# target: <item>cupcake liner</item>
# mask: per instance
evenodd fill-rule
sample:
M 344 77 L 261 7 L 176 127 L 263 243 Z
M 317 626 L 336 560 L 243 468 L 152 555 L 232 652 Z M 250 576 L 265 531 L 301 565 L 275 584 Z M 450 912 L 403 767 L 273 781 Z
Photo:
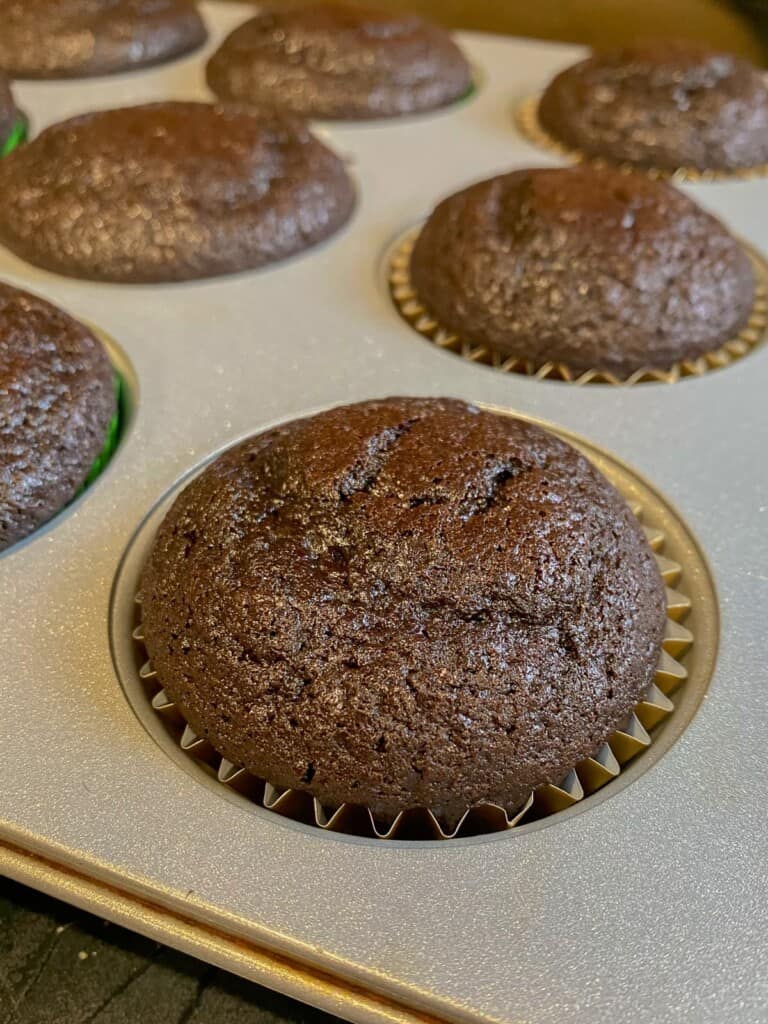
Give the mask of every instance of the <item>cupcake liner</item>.
M 124 383 L 119 373 L 115 369 L 113 377 L 116 401 L 116 409 L 108 425 L 103 447 L 94 461 L 83 483 L 74 498 L 77 498 L 92 484 L 103 471 L 111 459 L 119 443 L 124 417 Z
M 428 809 L 409 810 L 385 819 L 368 808 L 350 805 L 329 808 L 305 791 L 278 788 L 218 755 L 209 742 L 195 733 L 177 706 L 165 692 L 147 655 L 140 621 L 133 631 L 139 676 L 145 697 L 175 743 L 222 785 L 236 791 L 251 802 L 277 814 L 324 830 L 384 840 L 450 839 L 512 830 L 521 825 L 566 810 L 619 777 L 624 767 L 653 743 L 652 732 L 674 712 L 675 705 L 670 695 L 687 680 L 687 669 L 678 661 L 693 644 L 693 634 L 681 623 L 691 609 L 691 600 L 677 589 L 683 567 L 661 554 L 666 538 L 660 530 L 643 527 L 666 586 L 667 622 L 655 678 L 620 729 L 616 730 L 594 755 L 581 761 L 557 784 L 546 784 L 535 789 L 521 806 L 511 809 L 492 804 L 470 806 L 457 821 L 445 821 Z M 642 521 L 642 508 L 632 504 L 632 512 Z M 140 618 L 141 598 L 135 598 Z
M 525 98 L 516 109 L 515 120 L 517 128 L 526 139 L 541 148 L 577 163 L 587 163 L 600 168 L 612 167 L 627 173 L 640 173 L 655 179 L 670 179 L 676 182 L 719 182 L 733 180 L 748 180 L 768 175 L 768 163 L 733 170 L 701 169 L 682 166 L 675 169 L 646 167 L 625 162 L 617 163 L 603 157 L 593 157 L 556 139 L 541 124 L 538 114 L 540 94 Z
M 28 122 L 26 117 L 18 111 L 16 120 L 10 132 L 5 141 L 0 148 L 0 158 L 5 157 L 26 140 L 28 127 Z
M 452 352 L 471 362 L 487 365 L 504 372 L 521 374 L 541 380 L 550 379 L 579 385 L 590 384 L 630 385 L 651 382 L 673 383 L 687 377 L 697 377 L 729 365 L 747 354 L 765 339 L 768 332 L 768 262 L 753 248 L 744 242 L 740 243 L 751 261 L 755 277 L 755 300 L 750 318 L 737 336 L 718 348 L 694 359 L 681 361 L 666 369 L 642 368 L 623 378 L 611 372 L 595 369 L 578 372 L 559 362 L 536 363 L 523 357 L 504 354 L 485 344 L 475 344 L 443 328 L 421 302 L 411 281 L 410 260 L 419 229 L 413 229 L 397 242 L 389 257 L 388 276 L 390 296 L 401 317 L 421 335 L 438 347 Z

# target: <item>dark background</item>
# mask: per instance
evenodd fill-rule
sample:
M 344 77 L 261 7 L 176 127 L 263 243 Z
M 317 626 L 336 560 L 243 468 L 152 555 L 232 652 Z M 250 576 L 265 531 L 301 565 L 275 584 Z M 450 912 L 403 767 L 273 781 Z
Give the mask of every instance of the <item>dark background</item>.
M 34 892 L 0 877 L 0 1024 L 272 1024 L 333 1024 L 334 1019 Z M 741 54 L 760 64 L 768 64 L 768 0 L 635 0 L 366 0 L 367 4 L 395 10 L 415 10 L 451 26 L 583 43 L 596 46 L 615 45 L 639 36 L 680 36 L 699 39 Z

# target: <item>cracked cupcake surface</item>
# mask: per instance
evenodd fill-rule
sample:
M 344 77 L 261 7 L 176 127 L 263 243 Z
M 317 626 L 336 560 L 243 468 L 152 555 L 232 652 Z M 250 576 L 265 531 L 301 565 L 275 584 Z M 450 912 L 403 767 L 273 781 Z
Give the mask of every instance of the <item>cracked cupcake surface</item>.
M 443 107 L 465 94 L 471 86 L 471 71 L 464 56 L 445 30 L 418 17 L 327 3 L 279 9 L 267 9 L 234 30 L 210 60 L 207 69 L 208 84 L 220 98 L 278 108 L 308 117 L 353 119 L 393 117 Z
M 514 810 L 539 783 L 559 782 L 579 760 L 594 753 L 627 715 L 654 677 L 665 621 L 664 587 L 639 524 L 613 487 L 573 448 L 534 425 L 451 400 L 402 398 L 360 403 L 292 422 L 246 440 L 219 457 L 180 494 L 160 528 L 141 580 L 144 639 L 159 681 L 196 731 L 228 759 L 278 786 L 309 791 L 327 805 L 360 804 L 383 816 L 416 807 L 428 807 L 450 823 L 472 805 L 489 801 Z
M 747 253 L 718 220 L 672 186 L 640 176 L 581 165 L 573 168 L 521 170 L 480 182 L 443 200 L 429 217 L 416 240 L 410 263 L 411 280 L 419 300 L 442 327 L 468 341 L 542 365 L 554 361 L 578 372 L 594 369 L 625 376 L 644 368 L 666 369 L 680 361 L 694 359 L 734 338 L 750 317 L 756 292 L 753 271 Z
M 693 42 L 671 41 L 633 45 L 619 50 L 600 53 L 563 71 L 548 85 L 539 105 L 539 122 L 554 138 L 589 157 L 601 157 L 610 161 L 669 170 L 685 167 L 700 170 L 732 171 L 768 163 L 768 87 L 761 72 L 746 61 L 731 54 L 717 52 Z
M 341 160 L 297 120 L 284 115 L 192 102 L 167 102 L 86 114 L 52 126 L 0 163 L 0 189 L 5 200 L 0 215 L 0 241 L 22 258 L 38 266 L 73 277 L 120 282 L 160 282 L 201 278 L 256 268 L 302 251 L 336 232 L 350 216 L 355 202 L 354 188 Z
M 85 326 L 44 300 L 0 282 L 0 551 L 33 532 L 75 497 L 104 445 L 110 421 L 117 410 L 113 369 L 102 345 Z
M 205 42 L 207 35 L 204 23 L 192 0 L 5 0 L 1 5 L 2 29 L 0 36 L 0 67 L 14 78 L 75 78 L 116 73 L 163 62 L 191 51 Z

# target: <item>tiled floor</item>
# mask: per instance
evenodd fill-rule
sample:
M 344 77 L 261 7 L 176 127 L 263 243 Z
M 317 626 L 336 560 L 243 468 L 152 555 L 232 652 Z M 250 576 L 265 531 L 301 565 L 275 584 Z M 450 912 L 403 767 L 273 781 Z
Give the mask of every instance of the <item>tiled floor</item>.
M 285 998 L 14 883 L 0 878 L 0 1024 L 233 1024 L 333 1024 L 336 1019 Z

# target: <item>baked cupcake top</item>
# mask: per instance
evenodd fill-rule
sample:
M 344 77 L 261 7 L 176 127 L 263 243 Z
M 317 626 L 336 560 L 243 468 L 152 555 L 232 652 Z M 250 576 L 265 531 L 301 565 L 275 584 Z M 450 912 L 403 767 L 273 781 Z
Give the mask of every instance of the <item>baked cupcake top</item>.
M 440 203 L 423 226 L 411 256 L 411 279 L 419 298 L 443 327 L 467 340 L 541 364 L 559 362 L 578 372 L 594 368 L 625 376 L 645 367 L 664 369 L 717 348 L 735 336 L 750 316 L 754 297 L 754 280 L 749 257 L 721 223 L 671 186 L 647 178 L 583 165 L 571 168 L 520 170 L 475 184 Z
M 2 32 L 0 36 L 0 67 L 15 78 L 74 78 L 115 73 L 164 61 L 188 52 L 204 43 L 207 35 L 204 23 L 191 0 L 23 0 L 19 2 L 6 0 L 2 4 Z
M 574 449 L 537 426 L 450 400 L 404 398 L 342 407 L 253 436 L 219 457 L 181 493 L 160 527 L 142 579 L 144 639 L 159 680 L 195 729 L 225 757 L 278 786 L 310 791 L 326 805 L 361 804 L 382 815 L 425 806 L 454 823 L 469 806 L 489 801 L 515 809 L 539 783 L 560 781 L 579 760 L 594 753 L 625 717 L 653 678 L 665 621 L 664 589 L 651 551 L 637 522 L 613 487 Z
M 279 108 L 308 117 L 350 119 L 393 117 L 442 107 L 466 93 L 472 83 L 468 63 L 446 31 L 415 16 L 328 4 L 315 4 L 284 9 L 268 9 L 234 30 L 209 62 L 207 70 L 208 84 L 220 98 Z
M 113 371 L 103 347 L 85 326 L 44 300 L 0 282 L 0 551 L 26 536 L 49 519 L 75 497 L 104 446 L 110 421 L 117 410 Z
M 6 75 L 0 72 L 0 148 L 6 142 L 12 131 L 16 123 L 18 117 L 18 113 L 11 90 L 10 84 Z
M 609 161 L 670 170 L 685 166 L 701 170 L 733 170 L 768 163 L 768 88 L 761 72 L 744 60 L 730 54 L 716 52 L 693 42 L 663 42 L 632 46 L 594 56 L 565 70 L 550 83 L 539 104 L 539 117 L 543 127 L 556 139 L 588 156 L 605 158 Z
M 283 115 L 191 102 L 168 102 L 87 114 L 52 126 L 0 164 L 0 190 L 5 198 L 0 211 L 0 240 L 21 257 L 38 266 L 70 276 L 118 282 L 158 282 L 200 278 L 255 268 L 301 251 L 336 231 L 350 216 L 355 200 L 353 187 L 341 161 L 296 120 Z

